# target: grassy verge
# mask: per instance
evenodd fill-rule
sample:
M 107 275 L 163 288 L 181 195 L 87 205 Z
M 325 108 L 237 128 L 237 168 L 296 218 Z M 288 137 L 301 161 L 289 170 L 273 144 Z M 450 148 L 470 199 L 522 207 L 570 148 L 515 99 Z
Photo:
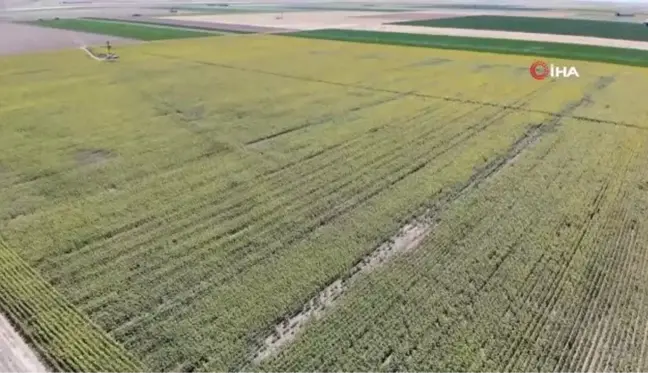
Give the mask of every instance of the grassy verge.
M 397 24 L 431 27 L 466 28 L 472 29 L 538 33 L 548 33 L 564 35 L 573 35 L 615 39 L 642 41 L 648 41 L 648 28 L 639 23 L 622 22 L 595 20 L 527 17 L 493 16 L 469 16 L 465 17 L 400 22 Z
M 140 24 L 90 19 L 60 19 L 58 20 L 45 20 L 30 22 L 31 24 L 60 29 L 80 31 L 107 35 L 148 41 L 159 40 L 190 38 L 212 36 L 215 34 L 203 31 L 184 29 L 177 27 L 164 27 Z
M 528 41 L 433 35 L 428 35 L 366 31 L 344 30 L 333 29 L 298 32 L 288 36 L 380 44 L 401 45 L 471 51 L 559 58 L 619 64 L 644 67 L 648 66 L 648 51 L 583 45 Z

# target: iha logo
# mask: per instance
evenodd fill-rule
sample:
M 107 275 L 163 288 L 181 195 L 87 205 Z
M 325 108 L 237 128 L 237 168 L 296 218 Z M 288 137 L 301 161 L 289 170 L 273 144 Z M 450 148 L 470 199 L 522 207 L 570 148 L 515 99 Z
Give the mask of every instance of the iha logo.
M 531 75 L 534 79 L 539 80 L 543 80 L 548 77 L 555 78 L 569 78 L 573 77 L 580 78 L 579 74 L 575 66 L 568 67 L 566 66 L 556 66 L 552 64 L 550 65 L 543 61 L 536 61 L 531 64 L 529 70 Z

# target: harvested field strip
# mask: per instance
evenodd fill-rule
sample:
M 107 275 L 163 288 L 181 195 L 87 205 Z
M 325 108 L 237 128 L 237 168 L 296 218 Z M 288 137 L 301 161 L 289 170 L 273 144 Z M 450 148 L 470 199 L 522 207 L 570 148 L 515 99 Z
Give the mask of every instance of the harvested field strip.
M 166 27 L 131 23 L 82 19 L 60 19 L 56 20 L 42 20 L 29 23 L 38 26 L 86 32 L 147 41 L 173 39 L 204 37 L 209 36 L 214 36 L 213 32 L 198 31 L 196 30 Z
M 388 13 L 405 11 L 407 9 L 396 7 L 391 8 L 379 7 L 362 7 L 350 5 L 351 6 L 337 6 L 329 5 L 325 6 L 311 5 L 298 5 L 282 4 L 281 6 L 261 5 L 248 6 L 242 5 L 231 4 L 227 7 L 223 7 L 211 5 L 206 5 L 184 6 L 175 7 L 173 9 L 195 11 L 216 14 L 230 14 L 253 13 L 295 13 L 309 11 L 346 11 L 350 12 L 359 11 L 384 12 Z
M 648 67 L 648 51 L 607 47 L 558 43 L 512 40 L 435 35 L 430 35 L 369 31 L 328 29 L 324 30 L 305 31 L 287 34 L 287 36 L 366 43 L 411 46 L 480 52 L 548 57 L 567 59 L 610 63 L 644 67 Z
M 63 298 L 48 284 L 42 279 L 10 249 L 0 240 L 0 275 L 3 279 L 0 283 L 0 311 L 8 316 L 28 342 L 34 346 L 48 365 L 57 370 L 66 371 L 140 371 L 143 367 L 116 342 L 88 320 Z
M 648 29 L 641 23 L 589 20 L 581 19 L 526 17 L 498 16 L 487 15 L 470 16 L 441 19 L 399 22 L 395 24 L 418 26 L 474 29 L 537 33 L 545 33 L 550 32 L 551 34 L 585 36 L 625 40 L 648 41 Z

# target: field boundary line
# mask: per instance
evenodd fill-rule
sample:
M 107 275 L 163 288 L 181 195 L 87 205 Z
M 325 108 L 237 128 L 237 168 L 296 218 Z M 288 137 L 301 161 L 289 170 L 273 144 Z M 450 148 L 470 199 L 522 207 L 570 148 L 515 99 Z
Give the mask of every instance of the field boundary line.
M 45 363 L 56 370 L 67 371 L 140 371 L 145 367 L 119 343 L 81 312 L 50 284 L 43 278 L 13 250 L 8 246 L 0 233 L 0 274 L 4 278 L 0 285 L 0 309 L 17 328 L 18 333 L 37 351 L 39 351 Z
M 494 107 L 504 109 L 513 109 L 520 112 L 549 115 L 558 118 L 569 118 L 587 122 L 612 125 L 636 129 L 643 131 L 648 131 L 648 127 L 642 126 L 638 124 L 594 118 L 592 117 L 568 114 L 544 110 L 525 108 L 518 106 L 486 101 L 467 99 L 463 99 L 455 97 L 435 95 L 414 91 L 405 92 L 386 88 L 379 88 L 353 83 L 345 83 L 313 78 L 305 76 L 299 76 L 283 73 L 273 72 L 259 69 L 240 67 L 223 63 L 209 61 L 199 60 L 166 54 L 146 52 L 142 52 L 142 54 L 203 65 L 219 67 L 232 70 L 256 73 L 273 76 L 296 80 L 340 86 L 346 88 L 363 89 L 368 91 L 390 93 L 395 95 L 399 94 L 430 99 L 436 99 L 445 101 Z M 245 36 L 250 36 L 250 34 L 245 34 Z

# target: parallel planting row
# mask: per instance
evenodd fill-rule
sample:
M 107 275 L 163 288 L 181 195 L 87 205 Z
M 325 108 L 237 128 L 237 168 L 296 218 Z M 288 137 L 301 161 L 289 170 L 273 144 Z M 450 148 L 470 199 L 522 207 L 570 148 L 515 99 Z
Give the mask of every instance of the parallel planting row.
M 606 198 L 625 178 L 610 179 L 613 172 L 636 167 L 641 157 L 619 151 L 597 163 L 595 143 L 614 149 L 629 138 L 637 152 L 643 151 L 640 109 L 631 98 L 610 100 L 611 110 L 626 110 L 628 117 L 599 122 L 595 115 L 607 116 L 598 99 L 642 88 L 645 78 L 629 78 L 616 66 L 583 65 L 580 80 L 536 82 L 528 76 L 528 58 L 276 37 L 254 37 L 183 41 L 120 48 L 121 61 L 107 67 L 68 53 L 44 55 L 40 60 L 18 57 L 0 61 L 0 84 L 17 88 L 0 92 L 0 147 L 13 150 L 0 154 L 0 231 L 8 244 L 82 312 L 117 339 L 154 371 L 269 369 L 278 370 L 342 369 L 347 370 L 541 367 L 541 351 L 560 351 L 564 339 L 556 339 L 546 350 L 540 331 L 561 325 L 537 321 L 552 309 L 578 316 L 561 297 L 582 290 L 562 277 L 586 269 L 596 277 L 603 259 L 590 266 L 564 259 L 583 251 L 574 238 L 588 223 L 584 202 L 603 174 L 611 184 L 599 194 Z M 321 322 L 312 323 L 285 352 L 254 365 L 253 359 L 277 324 L 299 311 L 319 291 L 342 276 L 414 217 L 432 208 L 441 220 L 423 245 L 355 282 Z M 495 321 L 502 295 L 513 305 L 501 327 Z M 633 348 L 641 348 L 639 333 L 615 324 L 606 335 L 627 331 L 636 341 Z M 628 314 L 637 327 L 646 325 L 639 311 L 632 309 Z M 643 363 L 613 361 L 610 366 L 641 367 Z M 594 207 L 609 217 L 605 198 Z M 554 239 L 553 220 L 566 223 Z M 508 346 L 482 345 L 491 336 Z M 60 361 L 80 359 L 80 352 L 60 356 Z M 61 351 L 45 346 L 46 352 L 59 357 Z M 538 294 L 528 301 L 516 300 L 525 294 Z M 640 253 L 638 245 L 628 247 L 628 253 Z M 603 302 L 607 294 L 586 297 Z M 587 153 L 581 164 L 579 146 Z M 624 177 L 640 178 L 629 170 Z
M 313 324 L 295 343 L 261 368 L 271 371 L 387 370 L 397 371 L 642 371 L 648 368 L 648 312 L 648 250 L 645 230 L 648 205 L 648 185 L 645 173 L 648 137 L 644 130 L 603 126 L 587 121 L 563 119 L 555 132 L 549 133 L 481 186 L 459 199 L 440 218 L 440 222 L 422 246 L 361 280 L 326 318 Z
M 45 281 L 0 239 L 0 311 L 18 326 L 26 340 L 31 344 L 50 367 L 59 371 L 71 372 L 112 371 L 118 372 L 139 371 L 144 368 L 126 350 L 97 327 L 68 302 L 49 284 Z

